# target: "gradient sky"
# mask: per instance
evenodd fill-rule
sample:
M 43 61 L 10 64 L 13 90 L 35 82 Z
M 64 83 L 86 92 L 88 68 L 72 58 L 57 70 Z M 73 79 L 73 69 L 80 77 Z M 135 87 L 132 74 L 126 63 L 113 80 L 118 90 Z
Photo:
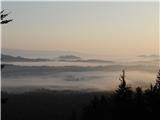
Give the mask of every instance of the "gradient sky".
M 9 18 L 14 18 L 14 22 L 2 26 L 2 47 L 5 48 L 19 49 L 32 50 L 54 50 L 73 51 L 85 53 L 95 54 L 102 55 L 125 56 L 135 56 L 141 54 L 157 54 L 159 45 L 158 38 L 158 19 L 159 15 L 158 10 L 158 3 L 154 2 L 3 2 L 1 7 L 9 11 L 13 11 Z

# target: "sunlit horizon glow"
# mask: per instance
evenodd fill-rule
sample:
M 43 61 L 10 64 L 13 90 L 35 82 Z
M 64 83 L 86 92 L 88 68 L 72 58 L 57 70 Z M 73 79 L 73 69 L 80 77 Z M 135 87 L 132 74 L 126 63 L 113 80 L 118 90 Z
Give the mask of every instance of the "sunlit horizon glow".
M 158 38 L 159 33 L 158 28 L 159 7 L 157 2 L 92 2 L 94 3 L 88 2 L 2 2 L 2 7 L 8 11 L 12 11 L 12 14 L 8 17 L 15 19 L 12 23 L 2 26 L 2 47 L 5 48 L 15 49 L 32 50 L 54 50 L 73 51 L 92 54 L 103 55 L 126 56 L 136 56 L 140 54 L 158 54 L 159 45 Z

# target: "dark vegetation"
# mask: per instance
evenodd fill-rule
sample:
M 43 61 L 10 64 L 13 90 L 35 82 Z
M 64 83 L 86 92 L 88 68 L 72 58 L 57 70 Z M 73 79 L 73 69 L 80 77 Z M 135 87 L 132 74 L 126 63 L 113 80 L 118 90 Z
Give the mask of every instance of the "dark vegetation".
M 159 112 L 160 104 L 160 70 L 158 73 L 157 79 L 155 85 L 151 85 L 150 88 L 144 91 L 140 88 L 142 87 L 137 87 L 135 91 L 132 90 L 130 86 L 129 88 L 126 84 L 125 77 L 125 71 L 123 71 L 123 73 L 120 77 L 121 84 L 119 85 L 117 90 L 108 98 L 110 99 L 106 99 L 105 96 L 97 97 L 95 95 L 95 97 L 89 105 L 85 107 L 83 116 L 83 120 L 90 120 L 88 119 L 95 120 L 117 120 L 119 119 L 126 120 L 130 119 L 128 120 L 151 119 L 157 119 L 157 116 Z
M 56 91 L 42 90 L 33 92 L 29 92 L 20 94 L 10 94 L 3 92 L 1 93 L 3 98 L 7 99 L 8 101 L 2 104 L 2 120 L 36 120 L 34 119 L 43 120 L 100 120 L 114 120 L 121 119 L 126 120 L 151 119 L 156 119 L 158 115 L 160 106 L 160 70 L 158 73 L 155 85 L 151 85 L 149 89 L 143 91 L 141 87 L 137 87 L 135 91 L 130 87 L 128 87 L 125 78 L 125 72 L 124 69 L 121 76 L 120 74 L 120 84 L 117 89 L 113 92 L 88 92 L 80 91 L 82 92 L 64 91 Z
M 39 90 L 41 91 L 29 92 L 21 94 L 10 94 L 3 92 L 1 93 L 3 98 L 8 98 L 8 99 L 7 103 L 3 104 L 2 103 L 1 109 L 2 107 L 2 120 L 72 120 L 73 116 L 77 117 L 75 118 L 80 118 L 81 115 L 82 117 L 82 110 L 85 106 L 85 105 L 89 104 L 92 99 L 94 95 L 99 96 L 103 95 L 104 93 L 93 92 L 93 93 L 82 92 L 61 91 L 57 91 Z M 105 93 L 107 98 L 109 93 Z
M 14 20 L 12 19 L 6 19 L 6 17 L 12 12 L 6 13 L 5 14 L 5 10 L 3 10 L 0 12 L 1 18 L 0 24 L 7 24 L 12 21 Z

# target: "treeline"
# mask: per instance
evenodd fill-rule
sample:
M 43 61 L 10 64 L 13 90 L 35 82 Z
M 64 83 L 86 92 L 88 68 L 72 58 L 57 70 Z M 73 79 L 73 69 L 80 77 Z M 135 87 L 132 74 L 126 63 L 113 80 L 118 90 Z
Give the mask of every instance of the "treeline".
M 142 90 L 142 88 L 141 87 L 137 87 L 133 92 L 132 88 L 127 86 L 125 78 L 125 71 L 123 70 L 119 80 L 121 81 L 120 85 L 119 85 L 117 90 L 109 97 L 107 98 L 104 96 L 99 97 L 95 96 L 93 100 L 83 109 L 82 120 L 140 120 L 138 119 L 145 120 L 147 119 L 152 120 L 157 119 L 159 118 L 160 100 L 160 70 L 158 73 L 156 81 L 156 84 L 154 85 L 151 84 L 150 88 L 146 90 Z M 74 112 L 73 111 L 71 120 L 76 120 L 76 112 Z
M 127 85 L 125 77 L 125 72 L 124 69 L 119 79 L 120 83 L 117 89 L 111 93 L 104 92 L 102 93 L 81 93 L 67 92 L 69 93 L 62 92 L 44 91 L 40 91 L 22 94 L 19 95 L 9 94 L 1 92 L 1 96 L 2 120 L 19 120 L 17 119 L 26 120 L 36 120 L 34 119 L 43 120 L 83 120 L 159 120 L 160 98 L 160 70 L 158 73 L 156 81 L 154 85 L 151 84 L 150 88 L 144 90 L 140 87 L 138 87 L 134 90 Z

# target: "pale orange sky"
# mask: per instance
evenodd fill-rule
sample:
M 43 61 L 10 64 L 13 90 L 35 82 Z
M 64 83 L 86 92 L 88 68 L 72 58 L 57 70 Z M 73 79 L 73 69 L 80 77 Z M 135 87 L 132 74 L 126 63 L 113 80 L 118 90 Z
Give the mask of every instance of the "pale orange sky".
M 30 50 L 54 50 L 73 51 L 85 53 L 102 55 L 129 56 L 135 56 L 141 54 L 157 54 L 159 45 L 158 38 L 158 16 L 159 18 L 158 9 L 158 3 L 154 2 L 3 2 L 1 7 L 13 12 L 10 17 L 14 18 L 14 22 L 7 25 L 2 25 L 2 47 L 5 48 L 21 49 Z

